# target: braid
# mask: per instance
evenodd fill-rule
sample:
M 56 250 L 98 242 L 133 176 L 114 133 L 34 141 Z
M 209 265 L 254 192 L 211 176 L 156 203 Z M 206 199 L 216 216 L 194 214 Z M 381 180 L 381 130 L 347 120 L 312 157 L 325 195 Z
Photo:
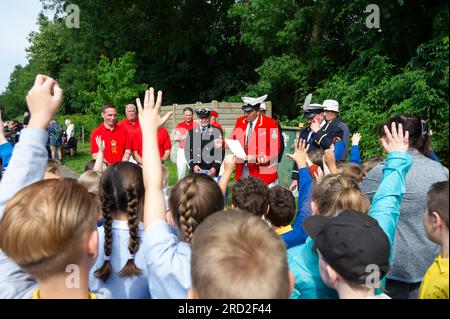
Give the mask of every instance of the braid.
M 179 224 L 182 231 L 183 237 L 187 243 L 191 243 L 195 226 L 196 226 L 196 220 L 192 217 L 196 215 L 196 208 L 193 202 L 198 192 L 198 187 L 192 174 L 192 176 L 187 177 L 184 181 L 181 182 L 180 187 L 181 196 L 180 200 L 180 204 L 178 209 L 179 213 Z
M 142 270 L 137 267 L 134 261 L 134 256 L 139 248 L 140 237 L 139 234 L 139 223 L 137 215 L 137 208 L 139 203 L 137 194 L 135 188 L 130 188 L 126 190 L 127 196 L 127 204 L 128 222 L 130 238 L 128 248 L 131 255 L 127 262 L 123 268 L 119 273 L 120 277 L 125 277 L 142 274 Z
M 111 206 L 112 201 L 109 201 L 108 198 L 102 198 L 102 208 L 104 220 L 104 252 L 105 256 L 110 257 L 112 248 L 112 223 L 113 219 L 110 212 L 112 207 Z M 109 277 L 112 271 L 112 267 L 109 258 L 107 258 L 99 269 L 94 272 L 95 277 L 99 278 L 105 282 Z

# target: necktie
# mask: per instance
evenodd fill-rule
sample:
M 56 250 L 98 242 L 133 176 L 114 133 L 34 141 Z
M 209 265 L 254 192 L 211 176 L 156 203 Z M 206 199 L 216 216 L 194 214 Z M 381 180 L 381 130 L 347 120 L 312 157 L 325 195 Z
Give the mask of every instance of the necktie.
M 249 122 L 249 127 L 246 138 L 245 145 L 245 149 L 246 153 L 248 149 L 248 145 L 250 137 L 251 136 L 253 123 L 251 122 Z

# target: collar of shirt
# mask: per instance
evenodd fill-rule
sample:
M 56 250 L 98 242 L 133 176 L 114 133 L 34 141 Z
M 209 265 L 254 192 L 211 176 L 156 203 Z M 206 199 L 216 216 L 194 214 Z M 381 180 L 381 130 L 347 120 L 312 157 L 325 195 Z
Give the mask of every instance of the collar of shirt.
M 438 266 L 441 273 L 448 273 L 449 271 L 449 258 L 443 258 L 441 253 L 435 260 Z
M 116 123 L 114 127 L 111 129 L 107 128 L 105 124 L 103 122 L 102 125 L 102 129 L 103 129 L 107 131 L 112 131 L 110 132 L 117 130 L 118 128 L 118 123 Z
M 320 129 L 321 128 L 327 123 L 326 120 L 323 120 L 320 125 Z
M 258 115 L 258 117 L 253 121 L 252 122 L 252 131 L 254 130 L 257 123 L 260 117 L 260 115 Z M 248 132 L 249 126 L 249 121 L 247 124 L 246 132 Z

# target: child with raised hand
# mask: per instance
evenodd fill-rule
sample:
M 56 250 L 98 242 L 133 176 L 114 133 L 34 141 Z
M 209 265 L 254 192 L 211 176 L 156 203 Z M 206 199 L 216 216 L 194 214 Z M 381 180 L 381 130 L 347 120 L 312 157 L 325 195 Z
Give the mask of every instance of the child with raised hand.
M 267 225 L 261 218 L 233 209 L 216 213 L 206 218 L 196 231 L 192 245 L 192 289 L 189 294 L 190 299 L 287 299 L 292 291 L 293 281 L 287 265 L 286 250 L 282 241 Z
M 142 248 L 142 240 L 144 233 L 144 226 L 142 222 L 142 216 L 144 193 L 142 170 L 139 166 L 130 162 L 118 162 L 107 169 L 103 174 L 100 181 L 99 195 L 102 206 L 104 224 L 99 229 L 99 257 L 90 272 L 90 285 L 91 289 L 107 288 L 111 294 L 112 298 L 129 299 L 145 299 L 150 297 L 147 280 L 147 271 Z
M 279 186 L 271 188 L 268 195 L 269 201 L 269 208 L 264 217 L 270 222 L 272 227 L 275 231 L 285 241 L 287 249 L 302 244 L 306 240 L 307 236 L 302 226 L 303 220 L 311 214 L 308 198 L 310 197 L 313 182 L 308 170 L 306 162 L 308 146 L 306 146 L 306 140 L 299 140 L 299 147 L 295 147 L 295 153 L 286 155 L 296 162 L 298 169 L 298 183 L 299 187 L 298 206 L 297 213 L 295 210 L 295 199 L 292 192 Z
M 144 222 L 145 233 L 143 244 L 144 254 L 147 266 L 149 282 L 149 287 L 152 298 L 186 298 L 191 286 L 191 277 L 190 270 L 192 237 L 198 225 L 200 225 L 206 217 L 224 208 L 224 199 L 220 188 L 212 178 L 202 174 L 196 174 L 188 176 L 179 181 L 172 190 L 169 200 L 170 211 L 168 215 L 173 217 L 167 219 L 173 221 L 172 225 L 178 229 L 178 236 L 173 233 L 169 224 L 166 220 L 164 197 L 162 189 L 162 171 L 157 139 L 157 130 L 172 114 L 168 113 L 162 120 L 159 114 L 162 100 L 162 94 L 160 90 L 155 103 L 154 89 L 151 88 L 145 92 L 144 107 L 142 107 L 140 99 L 136 100 L 139 112 L 139 119 L 143 134 L 143 172 L 145 189 Z
M 385 137 L 380 140 L 385 150 L 388 154 L 387 165 L 384 170 L 382 182 L 379 187 L 370 208 L 369 215 L 376 220 L 387 236 L 391 248 L 396 227 L 399 217 L 399 209 L 405 189 L 405 177 L 412 163 L 412 157 L 407 153 L 408 145 L 408 132 L 403 133 L 402 125 L 398 124 L 398 132 L 396 123 L 392 123 L 390 132 L 385 126 Z M 329 175 L 314 189 L 311 204 L 313 215 L 323 215 L 332 217 L 344 210 L 350 209 L 362 213 L 368 209 L 368 199 L 362 195 L 355 181 L 339 175 Z M 294 274 L 295 280 L 294 292 L 291 298 L 333 298 L 335 292 L 327 287 L 322 280 L 318 271 L 318 255 L 313 249 L 313 240 L 309 237 L 304 244 L 288 250 L 288 261 L 290 269 Z M 332 189 L 331 185 L 335 185 Z
M 97 234 L 95 226 L 95 210 L 99 207 L 85 189 L 75 181 L 63 179 L 40 181 L 44 175 L 48 157 L 46 146 L 48 135 L 46 129 L 50 120 L 59 107 L 63 93 L 55 80 L 43 75 L 38 75 L 26 98 L 31 115 L 28 127 L 22 130 L 20 142 L 16 145 L 7 171 L 0 184 L 0 217 L 3 217 L 0 226 L 0 298 L 91 298 L 95 296 L 89 293 L 87 270 L 94 261 L 97 253 Z M 76 271 L 80 275 L 78 281 L 66 280 L 68 276 L 67 269 L 72 272 Z M 74 286 L 66 286 L 69 281 Z
M 57 110 L 60 104 L 62 97 L 62 91 L 55 80 L 43 75 L 37 75 L 33 87 L 28 93 L 27 98 L 27 102 L 31 116 L 28 127 L 21 131 L 21 139 L 16 145 L 8 167 L 3 176 L 0 185 L 0 219 L 3 215 L 6 204 L 18 191 L 27 186 L 42 179 L 44 175 L 48 158 L 46 147 L 48 136 L 46 129 L 50 120 Z M 26 297 L 31 298 L 36 285 L 36 280 L 31 276 L 21 270 L 19 266 L 8 257 L 0 250 L 0 298 L 21 298 Z

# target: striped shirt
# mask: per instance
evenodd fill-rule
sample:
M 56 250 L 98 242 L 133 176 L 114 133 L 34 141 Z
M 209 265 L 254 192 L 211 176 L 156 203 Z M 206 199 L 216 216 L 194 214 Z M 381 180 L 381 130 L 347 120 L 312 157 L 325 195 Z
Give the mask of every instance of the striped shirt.
M 148 272 L 148 282 L 152 298 L 157 299 L 186 299 L 188 292 L 191 288 L 191 249 L 190 245 L 182 241 L 174 234 L 167 222 L 160 220 L 152 223 L 145 232 L 143 245 L 145 258 Z

